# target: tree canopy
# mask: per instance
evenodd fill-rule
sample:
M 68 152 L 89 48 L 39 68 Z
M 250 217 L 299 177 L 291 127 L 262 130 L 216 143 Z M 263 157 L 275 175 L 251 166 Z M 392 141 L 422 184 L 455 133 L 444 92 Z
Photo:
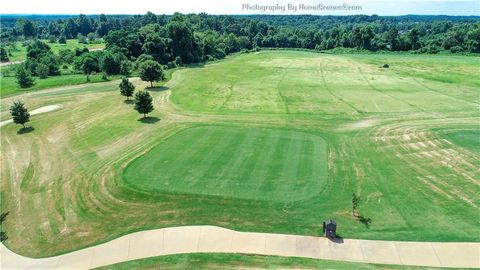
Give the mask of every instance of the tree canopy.
M 14 123 L 23 125 L 24 129 L 25 127 L 25 123 L 29 122 L 30 115 L 27 110 L 23 103 L 20 101 L 15 101 L 11 107 L 10 108 L 10 112 Z
M 140 113 L 144 115 L 144 118 L 146 118 L 147 114 L 153 111 L 154 109 L 153 104 L 153 100 L 149 92 L 147 91 L 140 91 L 135 94 L 135 104 L 134 109 L 138 111 Z
M 89 74 L 102 71 L 105 77 L 116 74 L 129 75 L 132 68 L 139 69 L 142 79 L 148 81 L 152 87 L 154 82 L 163 79 L 162 68 L 169 69 L 184 64 L 196 63 L 221 59 L 232 53 L 256 50 L 260 48 L 293 48 L 315 50 L 332 50 L 338 48 L 342 51 L 378 51 L 409 51 L 413 53 L 449 53 L 476 54 L 480 53 L 480 16 L 421 16 L 417 15 L 401 16 L 354 15 L 345 16 L 283 15 L 250 15 L 246 16 L 228 15 L 187 14 L 159 15 L 149 12 L 144 15 L 81 15 L 0 16 L 0 36 L 2 40 L 1 60 L 6 61 L 9 52 L 15 49 L 16 43 L 21 42 L 28 52 L 25 67 L 31 75 L 44 77 L 58 75 L 64 70 L 68 74 L 68 68 L 73 62 L 74 71 Z M 98 42 L 99 37 L 105 41 L 105 50 L 89 52 L 87 48 L 78 48 L 72 51 L 67 50 L 54 54 L 48 45 L 38 39 L 47 39 L 61 43 L 66 43 L 66 38 L 76 38 L 85 43 Z M 28 78 L 23 85 L 29 85 Z
M 162 67 L 158 62 L 151 60 L 147 60 L 141 63 L 140 62 L 139 69 L 140 77 L 143 81 L 147 81 L 151 83 L 151 87 L 153 87 L 153 82 L 163 80 L 165 76 Z
M 135 86 L 125 77 L 123 77 L 121 82 L 119 86 L 121 95 L 127 97 L 127 101 L 133 94 L 135 89 Z
M 60 15 L 56 16 L 40 16 L 4 17 L 0 18 L 1 25 L 0 32 L 3 40 L 12 40 L 22 36 L 29 38 L 47 38 L 52 36 L 58 38 L 77 38 L 78 34 L 85 36 L 93 33 L 99 37 L 103 37 L 107 44 L 107 48 L 115 48 L 131 61 L 144 53 L 153 56 L 156 61 L 165 64 L 179 56 L 184 63 L 198 62 L 213 58 L 217 59 L 226 54 L 256 47 L 300 48 L 325 50 L 340 47 L 377 51 L 381 50 L 402 51 L 413 50 L 420 53 L 435 53 L 441 51 L 472 53 L 480 53 L 479 42 L 480 16 L 421 16 L 417 15 L 401 16 L 354 15 L 346 16 L 280 15 L 252 15 L 248 16 L 192 14 L 157 15 L 150 12 L 142 16 L 95 15 L 89 16 L 81 14 L 77 16 Z
M 20 65 L 17 69 L 16 71 L 16 75 L 17 83 L 23 88 L 27 88 L 33 86 L 35 82 L 30 73 L 27 69 L 25 69 L 24 65 Z

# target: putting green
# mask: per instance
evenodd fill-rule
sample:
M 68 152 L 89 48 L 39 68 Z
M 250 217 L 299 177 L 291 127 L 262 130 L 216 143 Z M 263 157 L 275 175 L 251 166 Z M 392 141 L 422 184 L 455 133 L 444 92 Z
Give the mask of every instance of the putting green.
M 214 126 L 201 126 L 184 130 L 154 148 L 128 165 L 124 172 L 124 180 L 131 185 L 141 189 L 193 194 L 213 195 L 245 199 L 276 201 L 293 201 L 309 198 L 321 192 L 327 178 L 327 150 L 326 143 L 321 137 L 307 133 L 290 130 L 257 128 L 249 128 Z

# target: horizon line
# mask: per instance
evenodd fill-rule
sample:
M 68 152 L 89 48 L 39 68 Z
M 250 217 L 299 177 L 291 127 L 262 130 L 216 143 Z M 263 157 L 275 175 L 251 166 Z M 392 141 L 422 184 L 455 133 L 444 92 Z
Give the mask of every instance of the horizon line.
M 188 13 L 177 12 L 166 14 L 168 13 L 162 13 L 162 14 L 151 12 L 155 15 L 163 15 L 172 16 L 176 13 L 184 14 L 185 15 L 194 14 L 198 15 L 203 13 L 208 15 L 219 16 L 263 16 L 267 15 L 272 16 L 303 16 L 307 15 L 312 16 L 336 16 L 340 17 L 353 16 L 368 16 L 391 17 L 414 16 L 434 16 L 457 17 L 480 17 L 480 15 L 458 15 L 436 14 L 413 14 L 391 15 L 367 14 L 311 14 L 307 13 L 301 14 L 280 14 L 262 13 L 240 14 L 228 14 L 200 12 L 196 13 L 192 12 Z M 102 15 L 111 16 L 129 16 L 144 15 L 151 11 L 148 11 L 144 13 L 83 13 L 0 13 L 0 17 L 3 16 L 73 16 L 77 15 L 96 16 Z

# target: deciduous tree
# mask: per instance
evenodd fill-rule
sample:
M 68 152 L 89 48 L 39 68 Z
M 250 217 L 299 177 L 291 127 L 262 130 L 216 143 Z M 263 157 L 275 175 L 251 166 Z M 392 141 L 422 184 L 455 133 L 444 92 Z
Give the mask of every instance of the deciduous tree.
M 29 71 L 25 69 L 26 68 L 22 65 L 19 66 L 16 72 L 16 78 L 18 83 L 22 88 L 26 88 L 30 87 L 34 85 L 34 80 L 31 75 Z
M 153 100 L 149 92 L 145 91 L 140 91 L 135 94 L 135 104 L 134 109 L 138 111 L 140 113 L 144 115 L 144 118 L 146 118 L 147 114 L 154 110 L 153 104 Z
M 153 87 L 153 82 L 163 80 L 165 76 L 163 70 L 161 66 L 158 62 L 151 60 L 146 60 L 139 65 L 140 78 L 144 81 L 147 81 L 151 83 L 151 87 Z
M 133 95 L 135 87 L 128 79 L 129 78 L 124 77 L 121 82 L 119 86 L 121 95 L 127 97 L 127 100 Z
M 25 123 L 29 122 L 29 119 L 30 115 L 27 110 L 23 103 L 20 101 L 15 101 L 11 107 L 10 110 L 11 115 L 13 119 L 13 123 L 20 124 L 25 128 Z
M 415 28 L 412 28 L 408 34 L 408 39 L 411 45 L 411 49 L 414 50 L 416 49 L 419 38 L 419 30 Z

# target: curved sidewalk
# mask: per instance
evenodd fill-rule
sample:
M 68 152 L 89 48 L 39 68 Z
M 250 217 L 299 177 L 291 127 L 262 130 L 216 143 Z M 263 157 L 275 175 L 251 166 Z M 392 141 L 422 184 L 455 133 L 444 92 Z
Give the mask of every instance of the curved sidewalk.
M 369 263 L 407 265 L 443 267 L 480 267 L 480 243 L 447 243 L 384 241 L 345 239 L 341 242 L 336 243 L 322 237 L 261 233 L 239 232 L 213 226 L 184 226 L 137 232 L 116 239 L 106 243 L 65 254 L 53 257 L 38 259 L 34 259 L 18 255 L 7 249 L 4 245 L 0 245 L 0 269 L 87 269 L 126 261 L 155 256 L 186 253 L 212 252 L 221 253 L 238 253 L 268 255 L 287 256 Z

